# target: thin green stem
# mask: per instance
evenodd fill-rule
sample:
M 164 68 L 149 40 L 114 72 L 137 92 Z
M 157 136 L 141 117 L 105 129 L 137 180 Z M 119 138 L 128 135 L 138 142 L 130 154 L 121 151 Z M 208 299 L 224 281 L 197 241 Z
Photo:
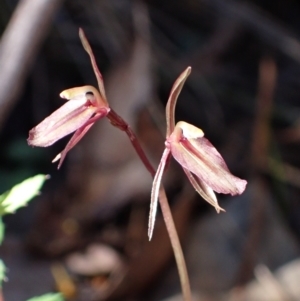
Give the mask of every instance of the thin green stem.
M 174 222 L 173 218 L 166 194 L 164 189 L 162 185 L 161 185 L 159 193 L 159 199 L 160 205 L 162 212 L 163 217 L 167 230 L 173 250 L 176 262 L 180 280 L 182 291 L 183 297 L 185 301 L 191 301 L 191 292 L 188 274 L 184 257 L 180 242 Z M 111 109 L 107 117 L 110 121 L 112 125 L 116 126 L 127 134 L 136 152 L 147 169 L 153 178 L 154 178 L 156 172 L 152 165 L 148 159 L 137 138 L 135 134 L 128 124 L 117 113 Z

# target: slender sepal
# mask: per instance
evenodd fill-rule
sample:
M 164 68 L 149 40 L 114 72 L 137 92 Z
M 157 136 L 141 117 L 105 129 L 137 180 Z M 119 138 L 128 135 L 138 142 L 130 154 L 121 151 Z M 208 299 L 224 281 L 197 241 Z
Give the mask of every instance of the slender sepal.
M 166 107 L 166 115 L 167 129 L 166 136 L 169 137 L 173 131 L 175 126 L 175 109 L 178 97 L 180 93 L 187 78 L 191 72 L 191 67 L 187 67 L 179 76 L 175 82 L 172 87 Z
M 79 31 L 79 36 L 83 46 L 86 51 L 90 57 L 91 62 L 95 75 L 97 79 L 100 94 L 104 101 L 107 103 L 107 100 L 105 91 L 103 78 L 101 73 L 97 65 L 96 60 L 91 47 L 88 41 L 82 28 L 80 28 Z
M 152 238 L 155 221 L 156 216 L 159 193 L 162 178 L 166 164 L 167 161 L 170 154 L 170 150 L 167 148 L 165 148 L 159 165 L 153 181 L 152 189 L 151 194 L 150 211 L 149 216 L 148 233 L 149 241 Z

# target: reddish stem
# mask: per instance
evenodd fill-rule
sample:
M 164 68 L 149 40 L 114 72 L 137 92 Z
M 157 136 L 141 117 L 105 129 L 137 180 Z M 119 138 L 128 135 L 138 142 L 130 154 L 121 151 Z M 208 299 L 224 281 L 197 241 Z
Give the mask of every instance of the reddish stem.
M 179 274 L 183 296 L 185 301 L 191 301 L 191 293 L 189 279 L 188 275 L 185 261 L 179 238 L 176 229 L 170 207 L 167 198 L 165 191 L 162 185 L 159 192 L 159 200 L 162 213 L 164 220 L 169 236 L 173 250 Z M 127 134 L 136 152 L 147 169 L 153 178 L 154 178 L 156 172 L 152 165 L 148 159 L 137 138 L 135 134 L 131 128 L 115 111 L 111 109 L 107 117 L 110 120 L 111 124 L 123 131 Z

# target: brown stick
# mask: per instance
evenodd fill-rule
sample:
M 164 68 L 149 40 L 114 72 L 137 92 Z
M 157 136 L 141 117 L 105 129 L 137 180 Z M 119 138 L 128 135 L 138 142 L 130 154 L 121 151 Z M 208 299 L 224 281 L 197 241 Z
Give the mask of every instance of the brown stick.
M 259 172 L 262 166 L 268 166 L 268 156 L 270 140 L 270 122 L 275 88 L 276 86 L 277 72 L 277 68 L 273 59 L 267 58 L 263 58 L 260 63 L 259 76 L 256 118 L 253 131 L 252 154 L 252 170 L 253 194 L 249 219 L 249 228 L 243 254 L 237 275 L 237 285 L 242 286 L 251 279 L 256 261 L 257 251 L 261 243 L 263 229 L 265 225 L 266 207 L 266 200 L 269 199 L 269 195 L 265 181 Z
M 0 108 L 0 129 L 13 107 L 21 91 L 30 67 L 49 28 L 52 19 L 62 0 L 22 0 L 18 5 L 13 14 L 1 39 L 0 46 Z

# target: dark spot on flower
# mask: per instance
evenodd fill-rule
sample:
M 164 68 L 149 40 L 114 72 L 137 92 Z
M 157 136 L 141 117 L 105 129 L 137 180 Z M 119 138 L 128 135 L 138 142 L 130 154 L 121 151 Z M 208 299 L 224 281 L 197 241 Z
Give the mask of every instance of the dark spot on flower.
M 85 106 L 89 107 L 87 106 L 95 106 L 96 102 L 96 100 L 93 92 L 89 91 L 85 93 L 85 98 L 86 96 L 87 101 L 85 105 Z

